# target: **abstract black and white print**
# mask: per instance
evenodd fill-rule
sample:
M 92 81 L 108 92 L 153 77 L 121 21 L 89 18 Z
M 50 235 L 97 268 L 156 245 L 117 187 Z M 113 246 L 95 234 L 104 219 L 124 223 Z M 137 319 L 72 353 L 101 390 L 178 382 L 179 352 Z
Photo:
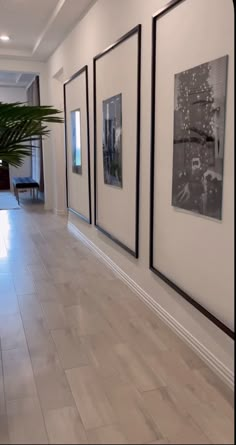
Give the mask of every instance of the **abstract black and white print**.
M 217 219 L 222 219 L 223 166 L 224 156 L 224 143 L 226 96 L 227 70 L 228 55 L 200 65 L 175 75 L 175 96 L 174 129 L 173 168 L 172 197 L 172 205 L 176 207 Z
M 104 180 L 105 184 L 111 185 L 122 188 L 122 96 L 123 95 L 119 94 L 103 101 L 103 156 L 104 176 Z

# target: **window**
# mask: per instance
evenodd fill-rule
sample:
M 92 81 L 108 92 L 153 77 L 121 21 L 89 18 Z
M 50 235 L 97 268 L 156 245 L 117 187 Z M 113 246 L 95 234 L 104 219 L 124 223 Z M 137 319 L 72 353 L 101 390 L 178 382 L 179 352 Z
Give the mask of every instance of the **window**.
M 82 160 L 81 139 L 81 113 L 79 109 L 78 110 L 72 111 L 71 114 L 71 123 L 72 129 L 71 127 L 72 137 L 72 170 L 73 172 L 78 174 L 82 174 Z

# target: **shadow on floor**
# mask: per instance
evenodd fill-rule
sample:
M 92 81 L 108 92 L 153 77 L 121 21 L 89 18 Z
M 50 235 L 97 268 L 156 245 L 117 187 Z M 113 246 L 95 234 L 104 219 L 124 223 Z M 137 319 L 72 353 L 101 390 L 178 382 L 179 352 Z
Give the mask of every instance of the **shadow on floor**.
M 27 210 L 28 205 L 32 210 L 32 206 L 42 206 L 44 203 L 44 194 L 39 192 L 38 197 L 39 198 L 37 198 L 32 195 L 31 195 L 30 191 L 26 191 L 24 192 L 20 192 L 19 194 L 19 198 L 20 206 L 25 208 L 23 209 Z

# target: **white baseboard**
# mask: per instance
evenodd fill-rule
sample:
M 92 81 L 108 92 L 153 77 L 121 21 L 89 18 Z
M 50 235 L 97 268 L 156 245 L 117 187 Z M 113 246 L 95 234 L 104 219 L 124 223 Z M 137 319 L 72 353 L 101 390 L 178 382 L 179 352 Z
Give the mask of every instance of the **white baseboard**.
M 53 210 L 54 214 L 58 215 L 59 216 L 63 216 L 67 214 L 67 210 L 62 210 L 56 209 L 54 208 Z
M 72 223 L 68 221 L 68 230 L 72 233 L 84 244 L 104 263 L 121 279 L 136 293 L 139 298 L 143 301 L 182 339 L 186 342 L 217 375 L 233 390 L 234 388 L 234 373 L 228 368 L 208 349 L 187 330 L 169 313 L 164 309 L 143 289 L 130 277 L 107 255 L 90 240 Z

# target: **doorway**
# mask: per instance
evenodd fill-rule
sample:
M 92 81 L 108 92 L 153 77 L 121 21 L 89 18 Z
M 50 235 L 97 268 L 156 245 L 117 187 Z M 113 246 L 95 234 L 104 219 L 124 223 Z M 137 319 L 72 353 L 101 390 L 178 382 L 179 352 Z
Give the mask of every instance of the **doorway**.
M 10 189 L 10 178 L 9 169 L 9 165 L 0 159 L 0 191 L 6 191 Z
M 27 103 L 30 105 L 40 105 L 39 77 L 37 73 L 8 71 L 0 71 L 0 102 L 7 103 L 13 103 L 17 102 L 22 103 Z M 12 183 L 13 177 L 31 177 L 39 183 L 40 194 L 39 192 L 40 202 L 44 202 L 44 182 L 43 159 L 42 140 L 36 140 L 32 149 L 32 156 L 25 158 L 23 164 L 19 167 L 14 167 L 0 160 L 0 192 L 7 190 L 13 192 L 13 187 Z M 29 194 L 30 193 L 24 195 L 27 199 Z

